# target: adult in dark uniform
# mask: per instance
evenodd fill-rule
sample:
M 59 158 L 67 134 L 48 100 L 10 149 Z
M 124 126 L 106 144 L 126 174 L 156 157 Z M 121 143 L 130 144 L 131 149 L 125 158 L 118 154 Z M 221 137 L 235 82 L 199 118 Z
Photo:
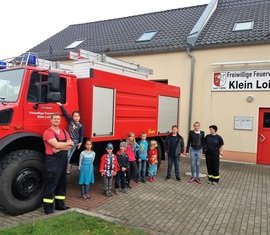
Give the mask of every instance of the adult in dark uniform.
M 210 125 L 209 128 L 210 134 L 206 135 L 205 140 L 205 153 L 208 176 L 209 183 L 213 184 L 214 185 L 218 183 L 220 178 L 219 171 L 219 167 L 220 159 L 223 155 L 223 150 L 224 142 L 221 136 L 217 134 L 218 127 L 215 125 Z
M 55 113 L 50 116 L 51 127 L 44 131 L 43 136 L 45 147 L 46 152 L 45 161 L 44 184 L 44 190 L 43 201 L 44 211 L 46 214 L 50 214 L 54 212 L 54 209 L 59 210 L 65 210 L 69 208 L 64 202 L 66 193 L 66 177 L 67 159 L 67 155 L 68 151 L 73 145 L 73 144 L 67 131 L 59 128 L 60 123 L 61 119 L 60 114 Z

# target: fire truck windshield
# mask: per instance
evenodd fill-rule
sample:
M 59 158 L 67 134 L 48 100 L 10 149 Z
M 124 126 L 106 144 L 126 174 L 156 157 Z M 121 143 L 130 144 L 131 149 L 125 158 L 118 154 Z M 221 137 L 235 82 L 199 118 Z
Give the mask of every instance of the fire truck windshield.
M 18 69 L 14 70 L 0 70 L 0 93 L 1 101 L 10 102 L 15 102 L 18 98 L 22 82 L 24 71 L 24 69 Z

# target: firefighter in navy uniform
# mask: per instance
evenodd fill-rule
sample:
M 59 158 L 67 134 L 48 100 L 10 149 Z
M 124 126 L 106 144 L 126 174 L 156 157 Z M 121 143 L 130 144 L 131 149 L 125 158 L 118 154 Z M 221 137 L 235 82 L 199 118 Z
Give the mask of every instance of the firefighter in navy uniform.
M 220 158 L 223 156 L 223 152 L 224 142 L 222 137 L 216 133 L 218 129 L 219 128 L 215 125 L 210 125 L 209 128 L 210 134 L 206 135 L 205 140 L 205 153 L 206 163 L 208 174 L 208 178 L 209 182 L 207 182 L 213 184 L 211 185 L 216 185 L 219 181 L 220 178 L 219 171 Z
M 45 147 L 46 152 L 45 161 L 44 184 L 44 189 L 43 202 L 44 210 L 45 214 L 50 214 L 54 212 L 54 209 L 59 210 L 65 210 L 69 208 L 69 207 L 65 205 L 66 185 L 67 177 L 66 179 L 67 155 L 68 151 L 73 145 L 73 144 L 67 131 L 59 128 L 61 118 L 59 114 L 56 113 L 51 115 L 51 127 L 44 131 L 43 136 Z

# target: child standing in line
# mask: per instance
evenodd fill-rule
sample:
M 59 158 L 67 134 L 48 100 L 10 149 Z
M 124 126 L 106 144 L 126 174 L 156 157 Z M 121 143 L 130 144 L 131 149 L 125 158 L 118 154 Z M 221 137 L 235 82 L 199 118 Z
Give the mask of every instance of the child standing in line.
M 147 157 L 148 153 L 148 149 L 149 145 L 147 139 L 146 141 L 147 136 L 145 132 L 144 131 L 141 135 L 141 139 L 138 144 L 139 144 L 138 159 L 138 161 L 139 181 L 140 179 L 143 183 L 147 182 L 145 180 L 146 173 Z
M 80 172 L 79 177 L 79 184 L 81 188 L 81 197 L 83 197 L 85 199 L 89 199 L 90 197 L 89 193 L 90 183 L 94 183 L 94 169 L 93 164 L 95 157 L 95 153 L 96 152 L 92 151 L 92 142 L 88 139 L 85 144 L 85 150 L 81 152 L 79 162 L 79 168 Z
M 74 111 L 73 110 L 72 115 L 69 115 L 63 105 L 59 102 L 57 102 L 68 123 L 69 127 L 68 125 L 69 132 L 71 139 L 74 143 L 74 145 L 68 152 L 68 157 L 67 162 L 68 160 L 67 169 L 67 174 L 71 174 L 70 169 L 71 167 L 69 163 L 72 156 L 76 149 L 80 149 L 81 145 L 83 142 L 84 134 L 84 130 L 83 126 L 80 121 L 80 115 L 79 111 Z
M 132 175 L 136 183 L 138 182 L 138 171 L 136 159 L 136 153 L 139 149 L 139 145 L 137 143 L 135 139 L 135 133 L 130 131 L 126 140 L 127 145 L 126 154 L 127 154 L 129 159 L 130 167 L 127 173 L 127 187 L 130 188 L 131 188 L 130 182 L 132 177 Z
M 120 149 L 117 154 L 117 159 L 119 166 L 119 170 L 115 178 L 115 191 L 116 195 L 119 188 L 119 181 L 120 181 L 122 192 L 123 193 L 127 193 L 126 186 L 126 172 L 128 171 L 129 167 L 129 162 L 128 157 L 125 152 L 126 150 L 126 146 L 127 146 L 126 142 L 121 142 L 120 145 Z
M 155 175 L 156 177 L 157 171 L 158 156 L 157 147 L 157 142 L 155 140 L 151 140 L 150 144 L 150 148 L 148 156 L 148 173 L 149 177 L 148 181 L 151 182 L 156 182 Z
M 119 169 L 119 167 L 116 156 L 113 153 L 113 145 L 110 143 L 108 143 L 106 149 L 107 153 L 105 154 L 101 157 L 100 166 L 100 172 L 103 177 L 104 182 L 103 187 L 105 196 L 109 197 L 112 196 L 112 185 L 113 177 L 115 176 Z

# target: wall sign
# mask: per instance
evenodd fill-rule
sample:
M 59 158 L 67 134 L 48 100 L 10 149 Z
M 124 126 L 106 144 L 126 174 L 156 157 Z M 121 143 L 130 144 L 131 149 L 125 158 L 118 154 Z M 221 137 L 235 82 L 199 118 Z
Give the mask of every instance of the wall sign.
M 253 117 L 239 116 L 235 116 L 234 119 L 234 129 L 239 130 L 252 130 L 253 128 Z
M 218 71 L 213 73 L 212 82 L 212 91 L 266 91 L 270 90 L 270 70 L 247 70 L 243 71 L 226 71 L 218 72 Z

